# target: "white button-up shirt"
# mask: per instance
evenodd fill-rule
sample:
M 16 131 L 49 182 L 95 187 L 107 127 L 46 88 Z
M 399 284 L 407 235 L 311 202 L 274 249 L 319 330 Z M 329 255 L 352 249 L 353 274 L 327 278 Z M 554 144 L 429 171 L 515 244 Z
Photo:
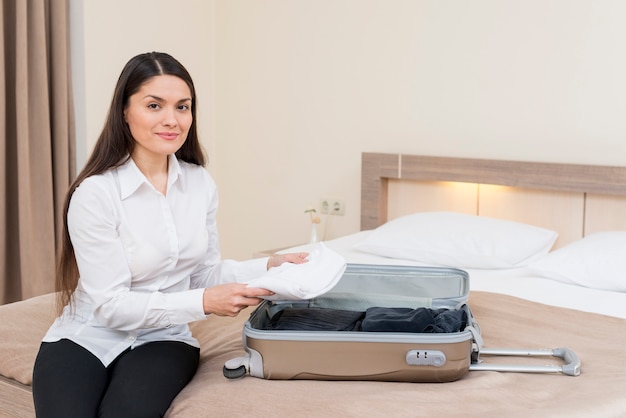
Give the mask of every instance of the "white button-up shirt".
M 70 236 L 74 249 L 80 276 L 71 307 L 67 306 L 48 331 L 43 341 L 50 342 L 67 338 L 86 348 L 107 365 L 126 349 L 151 341 L 162 340 L 180 341 L 198 347 L 198 342 L 192 336 L 187 323 L 204 318 L 203 299 L 204 288 L 227 282 L 243 282 L 265 273 L 267 258 L 239 262 L 220 259 L 216 218 L 218 200 L 216 186 L 210 175 L 203 167 L 178 161 L 172 154 L 169 159 L 167 192 L 165 196 L 154 188 L 131 159 L 121 166 L 102 174 L 86 178 L 75 191 L 71 199 L 67 219 Z

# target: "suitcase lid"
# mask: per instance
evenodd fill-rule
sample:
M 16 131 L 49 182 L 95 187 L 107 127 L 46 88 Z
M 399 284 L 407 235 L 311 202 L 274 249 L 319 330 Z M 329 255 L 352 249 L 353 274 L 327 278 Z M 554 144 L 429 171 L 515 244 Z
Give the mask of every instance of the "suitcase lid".
M 323 295 L 312 300 L 310 306 L 347 309 L 359 309 L 374 306 L 401 307 L 425 307 L 438 308 L 443 307 L 452 308 L 467 302 L 469 294 L 469 275 L 466 271 L 455 268 L 389 265 L 349 264 L 343 275 L 335 287 Z

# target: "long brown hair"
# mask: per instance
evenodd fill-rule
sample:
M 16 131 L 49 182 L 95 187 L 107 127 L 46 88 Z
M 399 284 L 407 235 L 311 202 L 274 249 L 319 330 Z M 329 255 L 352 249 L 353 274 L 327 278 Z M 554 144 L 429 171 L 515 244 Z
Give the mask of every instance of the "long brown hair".
M 191 92 L 191 110 L 193 119 L 186 141 L 176 153 L 178 159 L 191 163 L 204 166 L 206 162 L 197 134 L 196 121 L 196 92 L 191 76 L 182 64 L 168 54 L 159 52 L 149 52 L 132 57 L 122 70 L 116 85 L 111 103 L 103 129 L 85 166 L 71 185 L 65 198 L 63 218 L 63 233 L 60 256 L 57 264 L 56 275 L 56 289 L 59 293 L 58 304 L 59 310 L 69 303 L 78 283 L 79 273 L 73 246 L 69 234 L 67 222 L 67 215 L 70 202 L 73 193 L 83 180 L 93 175 L 101 174 L 126 162 L 134 149 L 135 141 L 124 118 L 124 111 L 128 104 L 129 98 L 140 89 L 143 84 L 156 75 L 173 75 L 185 81 Z

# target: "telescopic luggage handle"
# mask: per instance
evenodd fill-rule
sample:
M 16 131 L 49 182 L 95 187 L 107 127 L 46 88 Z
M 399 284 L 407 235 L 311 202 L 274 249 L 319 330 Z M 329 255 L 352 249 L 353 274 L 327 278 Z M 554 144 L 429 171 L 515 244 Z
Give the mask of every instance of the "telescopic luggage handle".
M 545 349 L 534 349 L 530 350 L 522 349 L 511 349 L 481 348 L 479 352 L 477 362 L 470 364 L 469 370 L 488 371 L 517 372 L 540 373 L 562 373 L 566 375 L 575 376 L 579 376 L 581 362 L 577 355 L 571 350 L 567 348 Z M 497 364 L 483 363 L 480 359 L 480 355 L 509 356 L 524 357 L 547 356 L 556 357 L 564 360 L 565 364 L 561 365 L 529 365 Z

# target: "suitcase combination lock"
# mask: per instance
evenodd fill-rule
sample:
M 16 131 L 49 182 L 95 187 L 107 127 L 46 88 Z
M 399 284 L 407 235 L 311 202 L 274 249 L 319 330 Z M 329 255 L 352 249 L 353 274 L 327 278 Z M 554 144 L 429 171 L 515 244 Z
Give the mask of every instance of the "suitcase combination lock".
M 419 366 L 432 366 L 439 367 L 443 366 L 446 362 L 446 358 L 444 353 L 440 351 L 436 350 L 409 350 L 406 355 L 406 362 L 408 365 Z

